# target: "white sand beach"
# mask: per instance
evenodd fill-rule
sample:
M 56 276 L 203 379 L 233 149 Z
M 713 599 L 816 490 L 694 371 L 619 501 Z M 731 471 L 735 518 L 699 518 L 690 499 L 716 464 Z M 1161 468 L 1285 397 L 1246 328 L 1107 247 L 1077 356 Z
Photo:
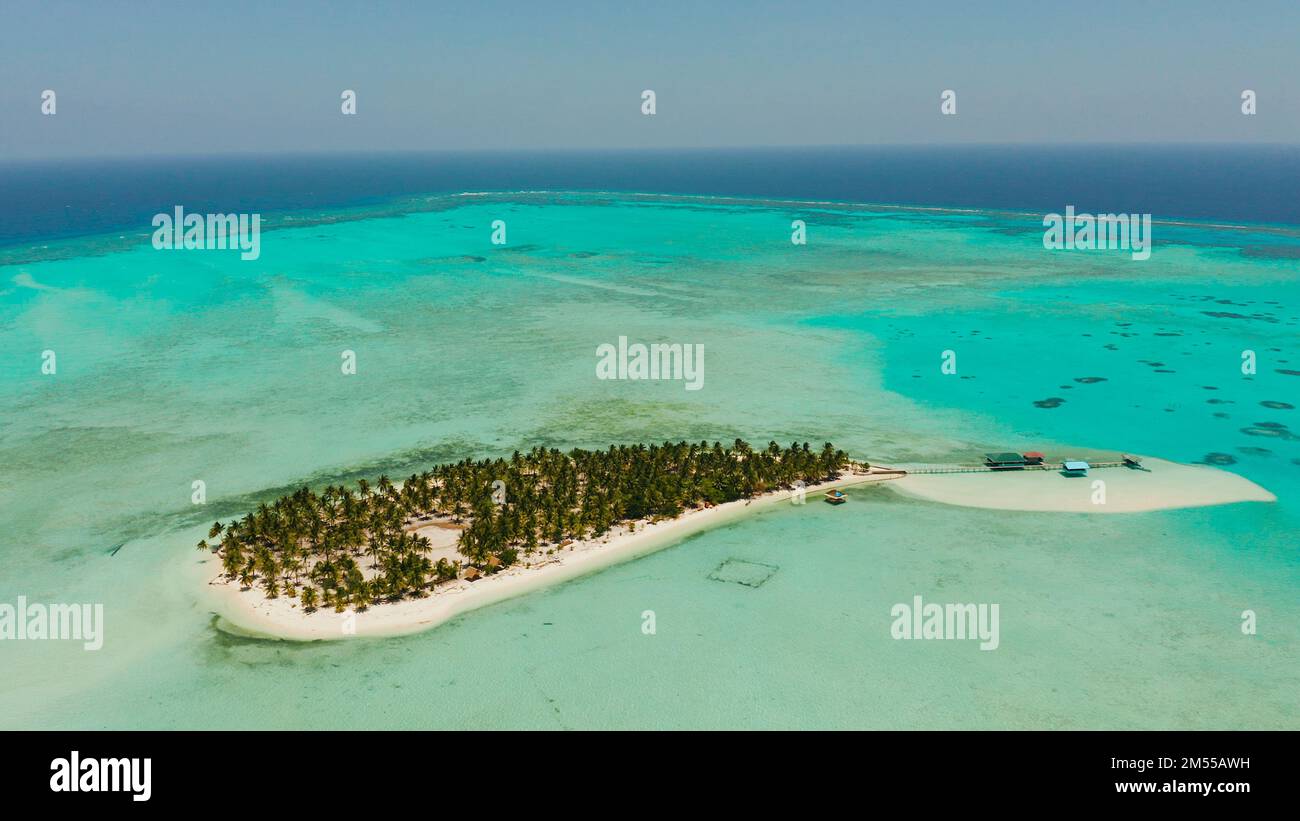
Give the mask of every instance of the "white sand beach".
M 1144 458 L 1142 470 L 1125 467 L 1093 468 L 1087 476 L 1065 476 L 1058 470 L 1021 470 L 990 473 L 910 474 L 891 484 L 891 488 L 907 496 L 953 505 L 1004 510 L 1089 513 L 1131 513 L 1243 502 L 1276 502 L 1273 493 L 1239 475 L 1208 466 L 1183 464 L 1152 458 Z
M 426 598 L 381 604 L 358 613 L 338 613 L 325 606 L 310 614 L 304 612 L 296 599 L 283 596 L 268 600 L 260 590 L 244 590 L 220 576 L 219 559 L 214 555 L 206 560 L 213 575 L 207 589 L 213 592 L 213 610 L 221 617 L 223 629 L 244 635 L 305 641 L 405 634 L 429 629 L 469 610 L 576 577 L 674 544 L 692 534 L 727 523 L 771 504 L 792 504 L 791 491 L 779 491 L 694 511 L 670 520 L 636 523 L 635 531 L 621 526 L 596 539 L 575 542 L 549 556 L 534 556 L 531 568 L 522 563 L 472 582 L 463 579 L 442 584 Z M 835 481 L 805 488 L 807 504 L 822 503 L 822 496 L 827 490 L 896 479 L 896 475 L 875 472 L 867 474 L 848 474 Z M 416 530 L 433 542 L 432 561 L 461 559 L 455 549 L 456 531 L 432 525 Z
M 208 559 L 212 574 L 208 587 L 223 628 L 243 635 L 305 641 L 406 634 L 431 628 L 469 610 L 576 577 L 675 544 L 691 534 L 724 524 L 769 505 L 791 502 L 791 492 L 781 491 L 686 513 L 674 519 L 652 523 L 638 522 L 634 530 L 622 526 L 597 539 L 575 542 L 548 556 L 536 556 L 501 572 L 472 581 L 461 579 L 440 585 L 428 597 L 374 606 L 363 612 L 338 613 L 325 606 L 308 615 L 293 597 L 266 598 L 260 590 L 242 590 L 219 575 L 219 560 L 214 556 Z M 807 504 L 821 503 L 824 491 L 880 481 L 904 496 L 952 505 L 1004 510 L 1084 513 L 1130 513 L 1242 502 L 1275 502 L 1271 492 L 1238 475 L 1207 466 L 1181 464 L 1152 458 L 1144 460 L 1143 468 L 1094 468 L 1087 477 L 1065 477 L 1057 469 L 920 475 L 885 472 L 856 473 L 806 489 Z M 432 560 L 460 558 L 456 552 L 457 531 L 441 522 L 416 529 L 433 543 Z

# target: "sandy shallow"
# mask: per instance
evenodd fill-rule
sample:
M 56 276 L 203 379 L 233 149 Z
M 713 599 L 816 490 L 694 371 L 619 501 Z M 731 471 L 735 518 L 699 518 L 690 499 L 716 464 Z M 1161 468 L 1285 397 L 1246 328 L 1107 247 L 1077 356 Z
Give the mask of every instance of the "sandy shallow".
M 517 566 L 473 582 L 459 580 L 441 585 L 429 597 L 375 606 L 363 612 L 336 613 L 329 607 L 305 614 L 294 598 L 267 599 L 258 591 L 241 592 L 238 585 L 225 582 L 219 574 L 219 559 L 209 557 L 212 605 L 224 629 L 244 635 L 305 641 L 405 634 L 429 629 L 469 610 L 571 579 L 676 543 L 693 533 L 720 526 L 770 504 L 791 504 L 791 493 L 783 491 L 688 513 L 675 519 L 649 524 L 639 522 L 635 531 L 619 527 L 600 539 L 577 542 L 551 556 L 534 557 L 532 567 Z M 888 473 L 853 474 L 806 489 L 807 503 L 821 504 L 824 490 L 881 481 L 905 496 L 952 505 L 1005 510 L 1083 513 L 1130 513 L 1242 502 L 1273 502 L 1277 497 L 1247 479 L 1216 468 L 1145 459 L 1143 471 L 1126 468 L 1096 468 L 1086 477 L 1066 477 L 1054 470 L 1046 470 L 899 476 Z M 430 525 L 417 531 L 434 542 L 433 558 L 457 559 L 455 531 Z
M 907 496 L 953 505 L 1005 510 L 1092 513 L 1132 513 L 1243 502 L 1274 502 L 1277 498 L 1266 489 L 1238 475 L 1208 466 L 1182 464 L 1145 457 L 1142 470 L 1121 467 L 1092 469 L 1086 477 L 1067 477 L 1055 470 L 1011 471 L 992 473 L 966 473 L 907 476 L 891 484 L 891 488 Z

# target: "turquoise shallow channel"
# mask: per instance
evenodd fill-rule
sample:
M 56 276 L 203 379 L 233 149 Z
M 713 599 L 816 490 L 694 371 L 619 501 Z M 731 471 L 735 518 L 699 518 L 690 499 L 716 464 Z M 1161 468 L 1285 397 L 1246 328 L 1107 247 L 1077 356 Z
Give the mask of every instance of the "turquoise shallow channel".
M 6 249 L 0 264 L 0 600 L 103 602 L 106 642 L 96 653 L 67 642 L 0 643 L 0 728 L 1300 728 L 1300 345 L 1300 230 L 1270 226 L 1157 225 L 1157 246 L 1147 262 L 1120 252 L 1045 252 L 1040 216 L 640 194 L 439 195 L 326 212 L 268 214 L 256 262 L 232 252 L 155 252 L 145 230 Z M 830 442 L 872 462 L 965 461 L 989 449 L 1135 453 L 1224 466 L 1272 490 L 1278 502 L 1111 516 L 986 511 L 911 500 L 879 487 L 849 489 L 847 505 L 778 505 L 639 559 L 467 614 L 427 632 L 395 638 L 303 643 L 244 638 L 217 629 L 194 543 L 214 518 L 228 519 L 298 485 L 408 474 L 434 463 L 531 447 L 731 439 Z M 987 653 L 972 641 L 894 641 L 889 610 L 918 594 L 928 601 L 998 603 L 1001 644 Z M 704 345 L 704 385 L 596 380 L 596 347 L 619 338 Z M 57 376 L 41 375 L 41 351 L 57 352 Z M 340 375 L 342 350 L 356 351 L 357 375 Z M 490 244 L 492 221 L 507 222 L 507 245 Z M 790 243 L 794 219 L 807 222 L 808 245 Z M 190 504 L 193 480 L 206 482 L 207 504 Z M 1242 634 L 1242 611 L 1255 611 L 1258 632 Z M 957 374 L 940 372 L 943 351 L 956 353 Z M 655 611 L 656 634 L 641 632 L 643 611 Z M 1242 374 L 1245 350 L 1255 352 L 1256 373 Z

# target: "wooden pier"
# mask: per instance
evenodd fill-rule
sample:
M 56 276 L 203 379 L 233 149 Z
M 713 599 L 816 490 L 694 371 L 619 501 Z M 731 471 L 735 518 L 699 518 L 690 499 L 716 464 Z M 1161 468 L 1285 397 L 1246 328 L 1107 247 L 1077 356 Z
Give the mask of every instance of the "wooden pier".
M 926 467 L 911 469 L 898 469 L 898 471 L 908 475 L 936 474 L 975 473 L 1004 473 L 1024 471 L 1053 471 L 1058 472 L 1062 470 L 1062 463 L 1026 465 L 1014 470 L 1008 470 L 1004 468 L 997 468 L 981 465 L 962 465 Z M 1105 462 L 1088 462 L 1091 468 L 1131 467 L 1128 463 L 1121 461 L 1107 461 Z

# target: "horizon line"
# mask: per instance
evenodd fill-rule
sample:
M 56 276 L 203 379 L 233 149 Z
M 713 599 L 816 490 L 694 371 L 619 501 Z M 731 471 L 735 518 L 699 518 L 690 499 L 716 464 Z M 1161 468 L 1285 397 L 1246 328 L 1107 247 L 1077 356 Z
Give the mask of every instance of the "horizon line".
M 0 167 L 30 164 L 103 161 L 135 161 L 151 159 L 204 159 L 350 157 L 378 157 L 452 155 L 530 156 L 588 154 L 643 154 L 842 150 L 918 150 L 1095 148 L 1123 149 L 1156 148 L 1182 149 L 1197 148 L 1258 149 L 1263 148 L 1300 150 L 1300 142 L 1185 140 L 1181 141 L 1041 141 L 866 143 L 786 144 L 684 146 L 506 148 L 458 147 L 420 148 L 378 148 L 301 150 L 285 149 L 196 152 L 79 154 L 0 158 Z

